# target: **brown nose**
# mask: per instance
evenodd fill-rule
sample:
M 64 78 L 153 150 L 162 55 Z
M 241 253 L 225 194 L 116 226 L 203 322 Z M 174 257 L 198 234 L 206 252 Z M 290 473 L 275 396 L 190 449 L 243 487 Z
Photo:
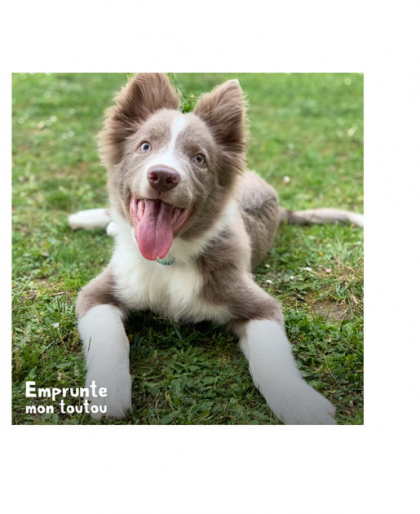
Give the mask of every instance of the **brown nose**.
M 159 192 L 163 192 L 168 191 L 172 189 L 177 186 L 180 177 L 178 173 L 174 170 L 168 167 L 161 165 L 157 165 L 150 168 L 147 173 L 147 177 L 150 184 L 153 188 Z

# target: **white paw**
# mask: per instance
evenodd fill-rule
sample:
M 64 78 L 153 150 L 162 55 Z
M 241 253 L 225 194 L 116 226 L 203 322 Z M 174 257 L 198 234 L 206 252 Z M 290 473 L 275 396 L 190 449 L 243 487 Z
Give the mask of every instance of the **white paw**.
M 287 424 L 336 424 L 334 419 L 335 409 L 333 405 L 304 381 L 295 365 L 289 341 L 283 329 L 279 323 L 269 320 L 253 320 L 246 325 L 240 341 L 241 349 L 250 362 L 250 370 L 254 383 L 266 400 L 269 406 L 276 416 Z
M 72 230 L 80 229 L 88 230 L 98 228 L 103 228 L 107 226 L 111 219 L 107 210 L 102 208 L 94 209 L 80 211 L 69 216 L 68 217 L 68 222 Z
M 353 213 L 349 213 L 349 221 L 355 225 L 360 227 L 364 227 L 364 216 L 363 214 Z
M 113 370 L 109 372 L 98 372 L 94 370 L 90 370 L 87 375 L 86 382 L 86 387 L 90 386 L 94 379 L 98 392 L 100 388 L 106 388 L 107 392 L 107 396 L 103 397 L 98 395 L 90 398 L 91 406 L 106 406 L 106 413 L 104 414 L 101 409 L 96 413 L 91 411 L 91 418 L 98 420 L 104 418 L 123 419 L 126 415 L 127 411 L 131 409 L 131 377 L 128 371 L 120 369 L 119 371 Z
M 300 379 L 288 384 L 280 390 L 276 394 L 271 391 L 266 398 L 268 404 L 278 418 L 288 424 L 311 425 L 336 425 L 334 417 L 335 413 L 335 407 L 325 398 L 306 383 L 303 379 Z
M 107 227 L 106 230 L 107 234 L 110 236 L 116 236 L 117 234 L 117 227 L 115 223 L 116 222 L 110 222 Z
M 97 305 L 89 310 L 79 321 L 79 330 L 84 346 L 87 370 L 86 383 L 88 388 L 94 380 L 99 393 L 99 388 L 106 388 L 106 397 L 91 395 L 92 417 L 98 419 L 105 417 L 120 419 L 124 417 L 126 413 L 131 407 L 131 381 L 129 363 L 129 342 L 125 333 L 122 318 L 122 313 L 117 307 L 110 305 Z M 106 406 L 106 412 L 98 411 L 92 407 L 102 407 Z

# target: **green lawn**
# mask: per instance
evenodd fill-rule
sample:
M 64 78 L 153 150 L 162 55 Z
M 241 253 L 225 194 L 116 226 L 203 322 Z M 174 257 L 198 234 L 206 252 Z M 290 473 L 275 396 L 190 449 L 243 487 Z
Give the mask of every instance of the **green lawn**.
M 104 109 L 109 106 L 115 92 L 128 80 L 125 74 L 14 74 L 13 83 L 13 424 L 94 424 L 87 415 L 26 415 L 25 406 L 34 403 L 25 397 L 25 380 L 35 380 L 38 387 L 81 387 L 84 383 L 84 360 L 77 332 L 74 304 L 79 289 L 102 270 L 111 256 L 113 241 L 102 232 L 72 232 L 67 225 L 67 214 L 83 209 L 107 205 L 106 174 L 99 161 L 95 139 L 102 123 Z M 328 206 L 363 212 L 363 76 L 356 74 L 252 74 L 241 75 L 201 74 L 178 74 L 170 76 L 183 93 L 186 106 L 194 101 L 194 97 L 229 78 L 238 77 L 249 101 L 251 137 L 249 147 L 249 167 L 256 170 L 276 188 L 285 207 L 295 209 Z M 363 230 L 349 225 L 304 226 L 281 226 L 274 248 L 256 272 L 256 282 L 283 303 L 288 333 L 301 371 L 309 383 L 336 404 L 339 424 L 363 424 Z M 150 313 L 137 313 L 128 322 L 133 383 L 133 412 L 120 424 L 278 424 L 253 385 L 246 362 L 238 350 L 235 339 L 210 324 L 178 326 Z M 37 400 L 37 405 L 48 405 L 48 400 Z

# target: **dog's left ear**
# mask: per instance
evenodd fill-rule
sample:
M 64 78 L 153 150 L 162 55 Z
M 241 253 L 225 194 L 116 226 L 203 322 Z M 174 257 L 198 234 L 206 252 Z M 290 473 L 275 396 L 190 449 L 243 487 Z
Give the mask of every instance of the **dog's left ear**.
M 246 115 L 246 102 L 240 85 L 238 80 L 230 80 L 215 88 L 215 89 L 209 93 L 202 95 L 199 99 L 194 110 L 194 114 L 201 118 L 209 127 L 217 143 L 221 146 L 224 151 L 225 157 L 233 168 L 240 172 L 244 171 L 247 138 Z

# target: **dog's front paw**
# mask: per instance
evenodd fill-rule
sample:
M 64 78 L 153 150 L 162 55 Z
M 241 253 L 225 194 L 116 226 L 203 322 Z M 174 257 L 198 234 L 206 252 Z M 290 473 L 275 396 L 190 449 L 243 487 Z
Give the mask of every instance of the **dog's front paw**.
M 96 384 L 96 393 L 102 388 L 106 388 L 106 396 L 101 396 L 98 394 L 95 396 L 91 396 L 90 401 L 91 407 L 90 412 L 93 419 L 98 420 L 105 418 L 121 419 L 125 417 L 127 413 L 131 408 L 131 377 L 129 372 L 120 370 L 118 373 L 114 370 L 109 373 L 103 373 L 92 370 L 88 372 L 86 380 L 86 387 L 90 387 L 94 380 Z
M 325 398 L 311 387 L 303 380 L 300 380 L 291 385 L 288 389 L 287 395 L 279 391 L 279 399 L 273 407 L 275 414 L 287 424 L 316 425 L 333 425 L 337 423 L 334 418 L 335 414 L 335 407 Z

